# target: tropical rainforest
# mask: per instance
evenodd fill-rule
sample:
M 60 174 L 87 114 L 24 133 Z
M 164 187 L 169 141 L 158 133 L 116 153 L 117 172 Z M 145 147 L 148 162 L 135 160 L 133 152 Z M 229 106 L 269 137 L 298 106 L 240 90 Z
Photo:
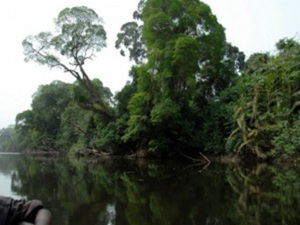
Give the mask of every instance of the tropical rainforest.
M 53 68 L 57 68 L 75 78 L 74 84 L 54 81 L 50 84 L 40 86 L 33 96 L 31 108 L 17 115 L 15 127 L 4 128 L 0 132 L 0 151 L 34 151 L 59 152 L 65 154 L 84 154 L 84 152 L 105 153 L 115 155 L 133 155 L 137 157 L 158 157 L 197 156 L 201 153 L 212 156 L 249 157 L 265 160 L 283 158 L 293 158 L 298 156 L 300 148 L 300 59 L 300 42 L 288 38 L 277 41 L 275 53 L 255 53 L 247 58 L 237 47 L 226 41 L 225 28 L 220 24 L 208 5 L 198 0 L 141 0 L 133 16 L 133 20 L 124 24 L 117 35 L 115 45 L 122 55 L 136 62 L 129 72 L 130 79 L 120 91 L 114 94 L 98 79 L 90 79 L 85 69 L 85 62 L 92 59 L 96 53 L 106 47 L 106 33 L 100 16 L 92 9 L 85 7 L 66 8 L 60 12 L 55 22 L 54 32 L 44 32 L 24 38 L 23 44 L 25 61 L 31 61 Z

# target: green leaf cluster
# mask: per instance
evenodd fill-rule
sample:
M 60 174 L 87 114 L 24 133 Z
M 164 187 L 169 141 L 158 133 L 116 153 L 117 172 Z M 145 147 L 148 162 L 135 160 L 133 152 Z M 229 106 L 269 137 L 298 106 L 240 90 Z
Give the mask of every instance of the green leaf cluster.
M 297 126 L 299 119 L 298 113 L 299 109 L 299 83 L 300 79 L 299 64 L 299 58 L 300 44 L 292 39 L 282 39 L 277 44 L 278 53 L 276 55 L 262 54 L 255 54 L 250 57 L 247 62 L 244 74 L 237 85 L 243 85 L 245 89 L 240 93 L 240 97 L 236 104 L 234 116 L 236 123 L 236 128 L 231 134 L 228 140 L 229 145 L 228 149 L 233 150 L 238 154 L 242 153 L 255 155 L 260 158 L 270 158 L 298 154 L 299 147 L 298 140 L 298 130 Z
M 237 48 L 226 43 L 224 28 L 220 25 L 210 9 L 205 3 L 193 0 L 147 0 L 140 3 L 136 19 L 143 23 L 139 26 L 144 30 L 140 35 L 147 53 L 139 56 L 145 58 L 144 62 L 139 61 L 139 65 L 135 67 L 137 89 L 128 104 L 129 116 L 128 127 L 123 138 L 124 142 L 135 141 L 139 149 L 147 149 L 156 155 L 178 155 L 182 150 L 202 148 L 209 149 L 202 144 L 199 144 L 200 136 L 207 136 L 215 124 L 207 122 L 215 119 L 208 113 L 208 118 L 203 118 L 213 103 L 217 101 L 221 92 L 231 85 L 243 64 L 243 54 L 239 52 Z M 119 48 L 122 42 L 125 47 L 129 44 L 128 40 L 136 40 L 136 33 L 130 32 L 131 28 L 128 24 L 123 26 L 117 42 Z M 218 132 L 218 142 L 224 143 L 224 136 L 223 132 Z M 133 53 L 131 44 L 129 51 Z M 127 36 L 122 36 L 124 31 Z
M 197 0 L 141 0 L 133 16 L 134 21 L 128 22 L 123 25 L 115 43 L 123 55 L 129 52 L 129 58 L 136 62 L 129 72 L 131 78 L 122 89 L 114 95 L 97 79 L 91 80 L 85 70 L 85 62 L 93 58 L 95 53 L 106 46 L 106 34 L 101 19 L 94 10 L 86 7 L 75 7 L 62 10 L 55 21 L 57 32 L 42 32 L 35 36 L 29 36 L 23 42 L 25 58 L 50 67 L 59 67 L 77 79 L 72 85 L 58 82 L 42 86 L 33 97 L 32 108 L 17 115 L 16 129 L 20 139 L 20 145 L 28 149 L 58 150 L 76 153 L 87 149 L 107 151 L 117 154 L 129 154 L 141 151 L 157 156 L 165 157 L 185 154 L 194 155 L 202 152 L 214 155 L 234 155 L 253 156 L 263 159 L 297 155 L 299 148 L 299 112 L 300 100 L 299 43 L 292 39 L 282 39 L 277 44 L 277 53 L 273 55 L 266 53 L 255 53 L 245 61 L 245 55 L 236 47 L 227 42 L 224 29 L 207 4 Z

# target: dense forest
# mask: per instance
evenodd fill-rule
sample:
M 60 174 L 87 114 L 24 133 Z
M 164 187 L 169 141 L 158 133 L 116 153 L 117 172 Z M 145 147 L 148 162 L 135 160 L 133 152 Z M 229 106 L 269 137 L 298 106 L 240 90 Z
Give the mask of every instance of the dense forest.
M 76 78 L 72 84 L 55 81 L 47 85 L 41 85 L 33 96 L 31 109 L 20 113 L 16 117 L 15 128 L 11 127 L 0 130 L 0 151 L 55 151 L 66 154 L 83 154 L 89 152 L 142 157 L 174 157 L 182 155 L 194 157 L 201 153 L 212 156 L 251 157 L 266 160 L 272 159 L 295 158 L 300 148 L 300 119 L 299 115 L 300 99 L 300 43 L 293 39 L 284 39 L 277 41 L 275 53 L 254 53 L 246 59 L 244 54 L 236 47 L 227 42 L 224 27 L 220 24 L 208 5 L 198 0 L 141 0 L 133 16 L 133 21 L 125 23 L 117 36 L 115 45 L 122 55 L 136 62 L 129 72 L 131 79 L 115 96 L 99 79 L 91 80 L 85 70 L 85 62 L 92 59 L 95 53 L 106 46 L 106 33 L 99 16 L 92 9 L 85 7 L 66 8 L 60 12 L 55 22 L 55 32 L 42 32 L 34 36 L 28 36 L 23 42 L 25 61 L 32 61 L 53 68 L 58 68 Z

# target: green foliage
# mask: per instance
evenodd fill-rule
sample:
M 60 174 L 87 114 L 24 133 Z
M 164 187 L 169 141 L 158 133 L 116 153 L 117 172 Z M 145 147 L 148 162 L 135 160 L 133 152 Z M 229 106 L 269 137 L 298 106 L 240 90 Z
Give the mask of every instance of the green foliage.
M 299 70 L 299 58 L 300 44 L 292 40 L 287 39 L 277 42 L 278 54 L 272 57 L 266 54 L 256 54 L 249 58 L 244 76 L 246 80 L 250 81 L 246 86 L 242 84 L 245 88 L 236 104 L 234 115 L 236 122 L 236 128 L 231 134 L 228 140 L 228 148 L 239 154 L 243 151 L 246 154 L 251 154 L 260 158 L 277 157 L 284 155 L 290 155 L 296 153 L 298 148 L 297 128 L 298 120 L 293 117 L 298 114 L 300 73 Z
M 87 88 L 84 87 L 80 82 L 76 82 L 76 83 L 73 88 L 73 93 L 75 101 L 84 109 L 91 111 L 97 112 L 101 111 L 104 113 L 106 109 L 108 109 L 112 112 L 113 112 L 112 105 L 113 107 L 114 103 L 112 99 L 112 94 L 109 88 L 105 87 L 102 82 L 98 79 L 94 79 L 89 83 L 92 87 L 91 89 L 101 96 L 102 101 L 103 100 L 102 104 L 100 104 L 94 101 L 93 98 Z
M 31 60 L 51 67 L 58 67 L 74 76 L 78 81 L 68 87 L 67 97 L 59 88 L 47 91 L 44 86 L 41 93 L 33 97 L 32 109 L 17 116 L 17 129 L 27 147 L 36 149 L 47 146 L 52 149 L 75 152 L 84 149 L 98 149 L 125 153 L 126 151 L 149 150 L 158 155 L 176 155 L 183 151 L 195 153 L 200 149 L 209 152 L 224 152 L 222 147 L 231 127 L 229 116 L 230 101 L 222 99 L 221 93 L 231 86 L 244 65 L 244 54 L 226 41 L 224 29 L 212 12 L 209 6 L 199 0 L 141 0 L 133 16 L 136 21 L 125 23 L 122 27 L 115 45 L 121 49 L 121 55 L 128 49 L 130 59 L 135 60 L 138 65 L 131 69 L 132 82 L 128 82 L 121 91 L 117 93 L 114 99 L 109 89 L 104 87 L 100 79 L 90 80 L 84 69 L 85 61 L 94 58 L 93 53 L 102 49 L 106 44 L 106 35 L 101 19 L 93 10 L 86 7 L 75 7 L 62 10 L 55 21 L 57 32 L 42 32 L 36 36 L 29 36 L 23 42 L 26 61 Z M 120 147 L 126 150 L 119 151 Z
M 278 155 L 288 156 L 299 155 L 300 147 L 300 120 L 299 115 L 289 123 L 286 121 L 282 121 L 278 128 L 278 134 L 273 137 L 272 142 L 272 143 L 274 147 L 273 153 L 275 156 Z
M 20 144 L 18 135 L 13 125 L 3 128 L 0 130 L 0 152 L 18 152 L 22 151 L 22 145 Z
M 114 115 L 108 104 L 105 100 L 106 96 L 102 96 L 97 90 L 99 85 L 103 86 L 99 80 L 97 85 L 95 85 L 96 81 L 91 81 L 84 69 L 84 65 L 87 60 L 91 60 L 94 56 L 94 52 L 100 51 L 104 47 L 106 46 L 106 33 L 102 24 L 102 19 L 91 9 L 84 6 L 80 7 L 67 8 L 61 11 L 55 21 L 56 25 L 56 31 L 52 33 L 50 32 L 42 32 L 35 36 L 29 36 L 22 42 L 26 61 L 32 60 L 40 64 L 49 66 L 51 68 L 56 67 L 62 69 L 75 77 L 82 89 L 87 93 L 78 95 L 81 101 L 88 100 L 88 109 L 105 115 L 109 118 L 113 119 Z
M 121 136 L 123 136 L 127 126 L 128 113 L 120 116 L 117 120 L 109 121 L 105 115 L 97 113 L 90 109 L 92 103 L 89 98 L 89 93 L 77 82 L 71 84 L 55 81 L 48 85 L 41 85 L 38 90 L 33 96 L 32 105 L 32 109 L 18 114 L 16 121 L 16 128 L 20 141 L 20 145 L 26 150 L 38 150 L 51 151 L 55 150 L 60 152 L 73 154 L 90 149 L 113 151 L 117 149 L 116 145 L 122 145 Z M 109 89 L 103 86 L 99 80 L 96 79 L 91 82 L 107 103 L 107 107 L 115 108 L 115 103 L 112 98 L 112 95 Z M 118 110 L 127 105 L 130 97 L 125 95 L 132 95 L 131 91 L 135 89 L 124 90 L 124 95 L 122 92 L 117 95 L 120 106 Z
M 72 151 L 84 150 L 90 147 L 92 147 L 89 141 L 92 139 L 92 132 L 89 128 L 90 123 L 93 119 L 93 113 L 89 111 L 84 110 L 78 106 L 79 105 L 73 102 L 67 106 L 64 111 L 61 115 L 61 122 L 59 132 L 56 139 L 57 146 L 61 149 L 68 152 L 69 150 Z
M 67 66 L 62 63 L 60 57 L 62 56 L 75 61 L 70 61 L 71 65 L 78 66 L 83 65 L 86 60 L 91 58 L 93 51 L 99 51 L 106 46 L 106 34 L 101 22 L 101 19 L 93 10 L 83 6 L 83 7 L 66 8 L 60 12 L 55 22 L 58 33 L 55 37 L 51 32 L 42 32 L 36 36 L 28 36 L 23 42 L 23 46 L 25 51 L 26 61 L 33 60 L 39 63 L 47 65 L 50 67 L 59 67 L 70 72 Z M 56 52 L 59 54 L 55 55 L 51 52 Z
M 125 51 L 129 51 L 129 58 L 134 60 L 138 66 L 132 67 L 129 73 L 132 79 L 114 96 L 98 79 L 90 80 L 83 67 L 86 60 L 93 59 L 93 51 L 98 51 L 105 47 L 106 35 L 101 19 L 93 10 L 85 7 L 68 8 L 60 12 L 56 21 L 57 33 L 42 32 L 36 36 L 27 37 L 23 42 L 26 59 L 50 66 L 62 68 L 76 78 L 77 82 L 67 87 L 59 88 L 42 87 L 34 96 L 31 109 L 18 115 L 16 127 L 20 140 L 20 145 L 29 148 L 37 148 L 45 145 L 58 149 L 74 149 L 99 149 L 122 154 L 128 151 L 146 150 L 160 156 L 166 156 L 184 153 L 196 154 L 200 151 L 217 155 L 223 154 L 249 156 L 265 159 L 280 157 L 293 157 L 299 155 L 299 141 L 300 77 L 299 63 L 300 43 L 293 39 L 282 39 L 276 44 L 277 54 L 255 53 L 249 57 L 245 64 L 245 55 L 236 47 L 226 42 L 224 28 L 218 21 L 207 4 L 197 0 L 141 0 L 133 16 L 135 21 L 126 23 L 122 26 L 116 42 L 116 48 L 121 49 L 121 54 L 125 55 Z
M 177 119 L 179 115 L 178 116 L 179 112 L 180 109 L 178 105 L 170 99 L 164 98 L 166 99 L 164 99 L 154 106 L 151 112 L 151 123 L 155 126 L 161 123 L 166 123 L 171 122 Z
M 147 0 L 140 0 L 139 4 L 138 5 L 138 9 L 133 13 L 133 17 L 135 21 L 129 22 L 126 23 L 122 25 L 120 33 L 118 33 L 116 43 L 115 41 L 115 46 L 117 49 L 121 49 L 120 52 L 122 56 L 126 56 L 125 55 L 128 50 L 130 60 L 134 60 L 136 64 L 141 64 L 145 61 L 147 54 L 147 50 L 145 44 L 145 42 L 143 36 L 143 32 L 144 26 L 140 22 L 144 5 L 146 1 Z
M 198 149 L 203 149 L 203 152 L 212 155 L 222 155 L 226 154 L 225 147 L 226 142 L 226 138 L 229 136 L 233 126 L 231 122 L 231 117 L 232 107 L 222 99 L 221 101 L 217 102 L 210 103 L 206 108 L 202 110 L 202 112 L 199 116 L 199 128 L 194 132 L 192 141 L 193 143 L 192 147 L 198 147 Z
M 56 138 L 60 128 L 61 120 L 61 115 L 65 109 L 72 100 L 71 85 L 59 81 L 55 81 L 48 85 L 44 85 L 40 86 L 37 92 L 33 96 L 32 104 L 31 105 L 32 109 L 23 112 L 17 115 L 16 122 L 16 129 L 18 132 L 22 141 L 20 141 L 24 143 L 26 149 L 39 149 L 44 150 L 57 149 L 56 142 Z
M 138 64 L 142 63 L 146 57 L 146 51 L 144 41 L 142 35 L 143 30 L 143 26 L 140 25 L 136 22 L 129 22 L 121 26 L 121 31 L 117 36 L 118 38 L 115 44 L 115 47 L 119 49 L 123 45 L 129 51 L 129 55 L 130 59 L 135 61 Z M 125 49 L 121 49 L 120 51 L 121 55 L 125 56 Z
M 232 84 L 233 79 L 243 66 L 243 54 L 239 52 L 237 48 L 226 43 L 224 29 L 217 21 L 216 17 L 212 14 L 209 6 L 201 2 L 193 0 L 149 0 L 141 2 L 135 15 L 142 23 L 139 28 L 143 28 L 143 32 L 138 34 L 131 31 L 133 24 L 126 24 L 122 29 L 123 33 L 119 33 L 118 48 L 122 44 L 129 47 L 130 57 L 138 53 L 139 46 L 134 50 L 133 40 L 137 40 L 137 35 L 142 35 L 141 40 L 147 51 L 147 62 L 135 68 L 137 87 L 137 91 L 132 97 L 128 104 L 128 109 L 130 116 L 126 132 L 122 139 L 126 141 L 138 141 L 137 147 L 148 149 L 159 155 L 160 153 L 169 155 L 178 154 L 182 149 L 204 147 L 199 142 L 199 138 L 203 132 L 198 132 L 206 126 L 207 135 L 215 124 L 209 122 L 212 118 L 205 120 L 203 115 L 205 107 L 199 99 L 200 98 L 214 102 L 222 91 Z M 219 144 L 224 137 L 221 130 L 217 138 Z M 144 54 L 138 56 L 143 58 Z
M 123 87 L 121 91 L 116 93 L 115 97 L 116 105 L 116 113 L 118 116 L 119 117 L 127 117 L 129 116 L 128 109 L 128 107 L 127 109 L 130 100 L 137 90 L 136 84 L 133 82 L 127 82 L 125 86 Z
M 78 141 L 75 143 L 74 142 L 68 152 L 68 155 L 72 156 L 76 156 L 79 152 L 82 152 L 86 150 L 87 149 L 86 146 L 83 141 L 80 140 Z

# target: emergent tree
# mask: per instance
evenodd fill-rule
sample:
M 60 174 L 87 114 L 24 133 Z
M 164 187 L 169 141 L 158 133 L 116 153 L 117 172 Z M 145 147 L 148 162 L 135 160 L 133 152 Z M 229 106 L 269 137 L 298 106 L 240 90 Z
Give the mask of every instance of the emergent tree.
M 49 66 L 51 68 L 57 67 L 69 73 L 78 80 L 81 85 L 86 89 L 90 96 L 89 101 L 90 101 L 89 108 L 91 110 L 102 114 L 111 118 L 115 117 L 108 103 L 104 100 L 91 81 L 83 66 L 86 61 L 93 58 L 95 52 L 99 51 L 106 46 L 106 33 L 102 24 L 102 20 L 93 10 L 86 7 L 74 7 L 62 10 L 55 21 L 56 27 L 55 32 L 42 32 L 35 36 L 28 36 L 23 42 L 25 61 L 29 61 L 32 60 L 40 64 Z

